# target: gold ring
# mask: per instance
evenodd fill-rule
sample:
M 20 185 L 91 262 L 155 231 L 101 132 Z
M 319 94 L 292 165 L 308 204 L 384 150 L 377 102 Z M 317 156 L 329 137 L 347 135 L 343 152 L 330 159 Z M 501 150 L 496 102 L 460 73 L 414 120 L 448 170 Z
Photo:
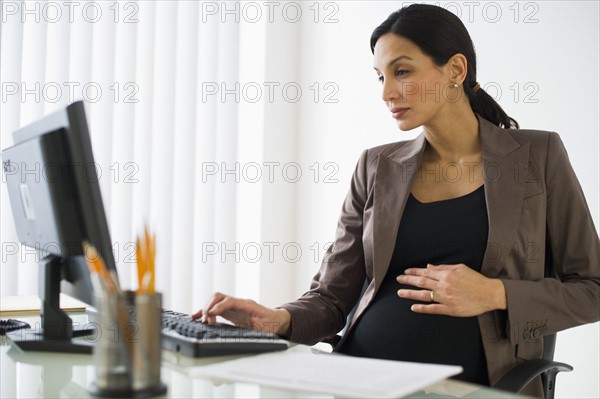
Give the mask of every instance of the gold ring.
M 429 295 L 431 302 L 434 302 L 434 292 L 435 291 L 431 290 L 429 291 Z

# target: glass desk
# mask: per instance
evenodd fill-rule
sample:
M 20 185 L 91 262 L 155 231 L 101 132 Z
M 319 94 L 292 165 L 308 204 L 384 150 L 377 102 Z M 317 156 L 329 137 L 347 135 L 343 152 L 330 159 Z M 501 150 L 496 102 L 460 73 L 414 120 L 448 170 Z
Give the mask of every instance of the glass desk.
M 93 357 L 89 355 L 34 352 L 24 352 L 13 345 L 5 336 L 0 336 L 0 398 L 81 398 L 90 397 L 87 389 L 94 380 Z M 237 356 L 228 356 L 205 358 L 191 358 L 168 351 L 163 351 L 163 357 L 161 375 L 162 380 L 168 387 L 166 398 L 332 398 L 332 395 L 274 388 L 253 384 L 237 382 L 221 382 L 207 378 L 191 377 L 189 371 L 194 367 L 232 359 Z M 481 387 L 449 379 L 409 396 L 409 398 L 514 398 L 518 395 Z M 39 316 L 11 315 L 9 317 L 26 321 L 33 326 L 39 322 Z M 70 313 L 74 322 L 87 323 L 87 314 L 84 312 Z M 289 350 L 314 351 L 318 349 L 298 344 Z

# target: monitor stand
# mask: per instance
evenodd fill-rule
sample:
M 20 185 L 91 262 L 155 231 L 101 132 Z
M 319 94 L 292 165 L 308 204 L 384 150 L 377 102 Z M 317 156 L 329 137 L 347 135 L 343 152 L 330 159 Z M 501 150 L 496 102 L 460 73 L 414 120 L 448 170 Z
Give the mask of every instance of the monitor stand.
M 82 339 L 74 341 L 74 338 L 82 337 L 96 333 L 94 328 L 73 329 L 72 319 L 60 308 L 59 298 L 60 294 L 60 283 L 62 278 L 63 258 L 53 255 L 49 255 L 40 262 L 40 280 L 41 318 L 41 329 L 23 329 L 9 332 L 5 335 L 23 351 L 61 352 L 66 353 L 92 353 L 93 347 L 97 337 L 92 336 L 88 339 Z

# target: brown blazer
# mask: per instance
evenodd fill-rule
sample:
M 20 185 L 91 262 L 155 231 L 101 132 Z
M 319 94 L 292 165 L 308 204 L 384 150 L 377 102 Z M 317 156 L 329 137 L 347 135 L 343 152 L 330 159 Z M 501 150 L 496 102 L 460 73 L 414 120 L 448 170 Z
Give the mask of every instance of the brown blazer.
M 506 290 L 508 310 L 488 312 L 478 317 L 491 384 L 523 360 L 542 357 L 543 336 L 571 327 L 600 320 L 600 241 L 589 212 L 583 193 L 558 134 L 544 131 L 501 129 L 477 114 L 485 173 L 484 179 L 489 225 L 488 243 L 481 270 L 485 276 L 502 279 Z M 296 301 L 283 305 L 292 315 L 291 340 L 299 343 L 312 344 L 336 334 L 346 323 L 346 317 L 358 301 L 357 309 L 340 345 L 373 299 L 387 271 L 396 242 L 396 236 L 413 177 L 418 169 L 426 142 L 422 133 L 416 139 L 379 146 L 364 151 L 359 159 L 339 219 L 335 241 L 324 257 L 321 268 L 314 277 L 309 291 Z M 540 380 L 528 385 L 526 393 L 541 395 Z M 548 266 L 553 267 L 558 278 L 544 278 Z M 365 279 L 368 285 L 361 297 Z

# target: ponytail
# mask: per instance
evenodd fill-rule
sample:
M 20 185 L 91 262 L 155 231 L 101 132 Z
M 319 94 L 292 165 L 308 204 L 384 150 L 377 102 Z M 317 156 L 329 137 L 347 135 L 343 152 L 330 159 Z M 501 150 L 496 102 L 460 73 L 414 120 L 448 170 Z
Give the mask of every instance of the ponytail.
M 477 83 L 472 87 L 465 81 L 463 84 L 463 88 L 469 99 L 470 105 L 474 112 L 480 115 L 485 119 L 496 125 L 506 129 L 511 128 L 518 129 L 519 125 L 517 121 L 509 116 L 507 114 L 502 108 L 489 94 L 479 87 L 479 83 Z

